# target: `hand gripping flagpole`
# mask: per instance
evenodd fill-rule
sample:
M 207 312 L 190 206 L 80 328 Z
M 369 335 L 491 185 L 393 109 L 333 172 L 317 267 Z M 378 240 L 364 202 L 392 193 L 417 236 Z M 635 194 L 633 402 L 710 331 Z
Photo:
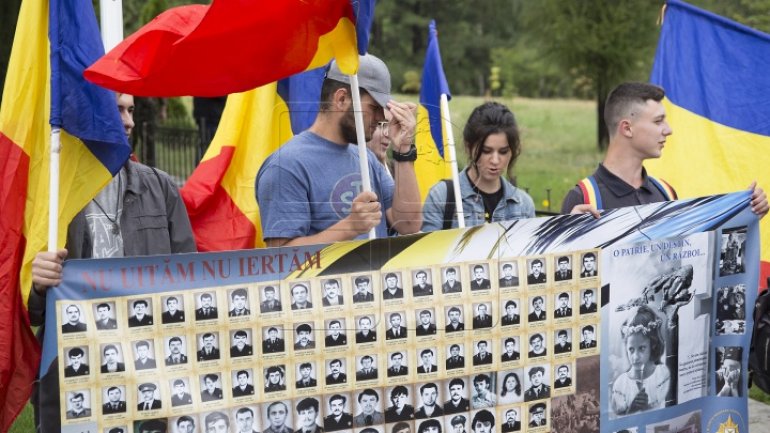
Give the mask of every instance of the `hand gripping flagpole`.
M 450 160 L 455 202 L 455 206 L 457 215 L 458 227 L 465 228 L 465 222 L 458 176 L 459 176 L 456 156 L 454 136 L 451 121 L 447 95 L 443 92 L 440 96 L 440 105 L 441 115 L 444 120 L 444 128 L 446 135 L 447 146 L 449 153 L 449 160 Z
M 369 170 L 367 147 L 364 130 L 364 124 L 357 73 L 350 75 L 350 82 L 352 95 L 354 115 L 356 130 L 360 169 L 361 173 L 362 187 L 362 192 L 368 192 L 372 191 Z M 368 239 L 376 239 L 376 234 L 375 227 L 369 230 Z

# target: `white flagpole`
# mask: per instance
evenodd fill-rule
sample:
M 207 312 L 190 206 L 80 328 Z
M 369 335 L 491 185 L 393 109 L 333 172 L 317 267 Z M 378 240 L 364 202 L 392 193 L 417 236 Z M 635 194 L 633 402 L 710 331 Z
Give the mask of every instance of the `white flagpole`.
M 456 156 L 455 143 L 451 121 L 447 95 L 442 93 L 440 97 L 440 103 L 441 115 L 444 120 L 444 129 L 447 135 L 447 145 L 451 167 L 456 210 L 458 223 L 458 228 L 465 228 L 464 214 L 458 176 L 459 176 Z
M 100 20 L 101 34 L 105 52 L 108 52 L 123 40 L 123 27 L 122 0 L 100 0 Z
M 50 138 L 50 156 L 49 183 L 49 215 L 48 246 L 48 251 L 53 252 L 57 251 L 58 245 L 58 225 L 59 193 L 60 167 L 60 156 L 61 150 L 60 131 L 60 127 L 52 127 Z
M 350 81 L 356 130 L 360 168 L 362 183 L 362 191 L 367 192 L 372 191 L 369 170 L 367 147 L 364 130 L 363 116 L 361 102 L 357 73 L 350 76 Z M 369 239 L 375 239 L 377 234 L 374 227 L 369 232 Z M 383 214 L 386 209 L 382 209 Z

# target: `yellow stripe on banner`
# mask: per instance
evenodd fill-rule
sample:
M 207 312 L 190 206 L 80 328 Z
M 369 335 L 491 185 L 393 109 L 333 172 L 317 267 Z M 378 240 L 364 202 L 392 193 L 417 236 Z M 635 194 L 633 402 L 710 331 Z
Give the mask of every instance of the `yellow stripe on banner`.
M 297 278 L 312 278 L 318 276 L 338 260 L 368 241 L 369 240 L 354 240 L 352 241 L 340 242 L 332 244 L 326 247 L 319 253 L 321 258 L 320 262 L 323 267 L 307 267 L 305 271 L 297 270 L 286 277 L 290 279 Z M 302 265 L 308 265 L 306 263 Z
M 343 17 L 339 21 L 336 27 L 330 32 L 319 37 L 317 51 L 306 70 L 313 69 L 324 66 L 334 57 L 337 61 L 341 71 L 346 74 L 353 74 L 357 72 L 358 68 L 358 54 L 355 24 L 347 18 Z
M 384 264 L 382 270 L 390 270 L 411 267 L 417 263 L 428 266 L 447 262 L 447 252 L 454 251 L 454 247 L 458 242 L 463 229 L 453 229 L 451 230 L 443 230 L 431 232 L 414 243 Z
M 443 179 L 447 179 L 451 178 L 451 165 L 448 161 L 448 152 L 444 144 L 446 158 L 442 158 L 438 151 L 432 137 L 428 117 L 428 113 L 424 106 L 420 105 L 418 107 L 416 134 L 416 144 L 418 155 L 417 161 L 415 163 L 415 169 L 417 176 L 418 185 L 422 202 L 424 202 L 431 187 Z M 447 131 L 444 131 L 443 137 L 446 137 Z
M 755 134 L 724 126 L 675 105 L 666 98 L 664 102 L 667 119 L 673 130 L 673 134 L 667 140 L 662 157 L 658 160 L 645 162 L 645 165 L 651 175 L 659 179 L 665 179 L 676 191 L 680 198 L 695 197 L 746 189 L 754 179 L 766 191 L 770 190 L 770 137 Z M 770 261 L 770 218 L 766 217 L 760 222 L 762 247 L 761 257 L 762 261 Z

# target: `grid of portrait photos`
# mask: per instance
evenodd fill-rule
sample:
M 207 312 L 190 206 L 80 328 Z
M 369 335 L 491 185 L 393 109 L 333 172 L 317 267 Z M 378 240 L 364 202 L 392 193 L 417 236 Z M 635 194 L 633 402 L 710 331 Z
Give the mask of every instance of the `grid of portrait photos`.
M 171 432 L 193 425 L 201 432 L 220 425 L 229 430 L 272 433 L 346 431 L 359 433 L 470 432 L 477 424 L 490 432 L 548 431 L 551 424 L 551 398 L 575 393 L 577 359 L 598 355 L 600 295 L 599 251 L 586 251 L 325 276 L 115 298 L 58 302 L 62 422 L 65 426 L 87 421 L 96 422 L 103 433 L 130 432 L 143 423 L 161 423 Z

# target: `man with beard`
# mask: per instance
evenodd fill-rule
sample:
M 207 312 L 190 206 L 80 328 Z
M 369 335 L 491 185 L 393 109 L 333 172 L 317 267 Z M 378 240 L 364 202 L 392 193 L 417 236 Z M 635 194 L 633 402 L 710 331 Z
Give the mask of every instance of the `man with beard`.
M 450 399 L 444 403 L 444 413 L 447 415 L 463 412 L 470 410 L 470 401 L 464 397 L 465 393 L 465 384 L 463 380 L 459 378 L 455 378 L 450 381 L 449 385 Z
M 338 394 L 336 394 L 329 398 L 329 410 L 330 414 L 324 418 L 324 430 L 328 432 L 332 431 L 345 430 L 352 428 L 353 424 L 353 418 L 351 414 L 344 411 L 344 408 L 348 397 Z
M 350 78 L 341 72 L 336 61 L 332 63 L 322 86 L 318 116 L 310 128 L 294 137 L 267 158 L 257 174 L 256 193 L 267 247 L 327 243 L 365 237 L 371 229 L 375 229 L 378 237 L 387 237 L 388 227 L 401 234 L 415 233 L 421 229 L 421 202 L 414 167 L 417 154 L 414 144 L 416 104 L 393 102 L 390 97 L 390 74 L 386 65 L 379 59 L 371 55 L 360 56 L 358 73 L 364 124 L 364 137 L 369 140 L 380 122 L 385 120 L 384 109 L 388 109 L 393 117 L 389 123 L 388 136 L 392 141 L 395 166 L 393 179 L 372 152 L 367 149 L 372 191 L 359 192 L 361 180 Z

